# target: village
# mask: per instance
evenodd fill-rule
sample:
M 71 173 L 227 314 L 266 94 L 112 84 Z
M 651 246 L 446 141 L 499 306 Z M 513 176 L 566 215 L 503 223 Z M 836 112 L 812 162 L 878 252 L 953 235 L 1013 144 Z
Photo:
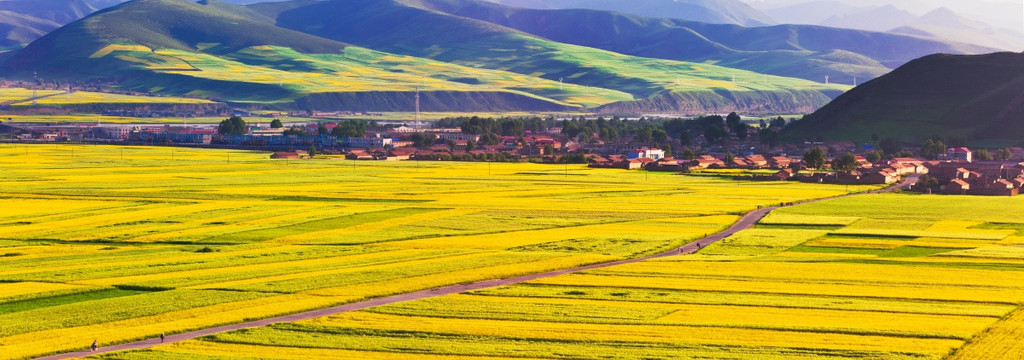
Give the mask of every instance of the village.
M 296 160 L 316 157 L 368 161 L 475 161 L 563 163 L 586 163 L 589 167 L 685 173 L 720 170 L 747 170 L 735 179 L 754 181 L 793 181 L 834 184 L 894 184 L 909 176 L 918 176 L 922 180 L 911 189 L 926 193 L 945 194 L 1011 196 L 1020 194 L 1024 189 L 1024 149 L 1009 147 L 1007 156 L 1000 160 L 978 161 L 968 147 L 952 147 L 930 160 L 923 157 L 904 156 L 869 160 L 872 148 L 845 141 L 818 141 L 799 144 L 774 144 L 763 141 L 764 132 L 779 131 L 784 122 L 761 123 L 761 130 L 749 126 L 749 136 L 725 136 L 724 141 L 710 141 L 700 134 L 686 147 L 680 139 L 654 135 L 646 139 L 641 131 L 612 139 L 606 135 L 567 134 L 565 127 L 577 123 L 549 118 L 541 125 L 504 134 L 467 132 L 465 127 L 413 127 L 401 122 L 382 124 L 357 121 L 292 123 L 285 125 L 275 121 L 247 124 L 241 133 L 223 133 L 217 124 L 176 124 L 20 123 L 0 122 L 0 134 L 6 134 L 11 141 L 34 142 L 64 142 L 234 148 L 272 151 L 271 158 Z M 821 150 L 824 155 L 819 164 L 807 162 L 807 153 L 813 149 Z M 834 166 L 841 153 L 848 156 L 850 165 Z M 912 155 L 921 149 L 902 147 L 900 155 Z

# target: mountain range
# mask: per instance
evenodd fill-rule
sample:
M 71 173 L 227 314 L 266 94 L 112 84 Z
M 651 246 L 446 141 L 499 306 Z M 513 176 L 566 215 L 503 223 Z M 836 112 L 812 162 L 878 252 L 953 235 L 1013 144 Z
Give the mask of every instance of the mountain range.
M 919 4 L 912 2 L 893 2 L 874 5 L 870 2 L 841 0 L 811 0 L 782 6 L 759 5 L 758 10 L 779 22 L 791 24 L 804 24 L 902 34 L 947 41 L 962 42 L 1004 50 L 1017 51 L 1024 50 L 1024 34 L 1019 30 L 1010 30 L 1007 28 L 1020 29 L 1022 10 L 1020 5 L 993 3 L 978 1 L 964 8 L 964 2 L 932 2 Z M 973 11 L 967 16 L 951 7 L 964 11 L 974 8 L 977 12 Z M 1012 21 L 1008 21 L 1005 13 L 1014 14 L 1009 18 L 1017 17 Z M 1002 17 L 985 16 L 1003 12 Z M 986 20 L 974 20 L 977 16 Z M 920 13 L 915 10 L 928 9 Z
M 0 76 L 25 79 L 37 74 L 49 80 L 101 82 L 140 92 L 207 97 L 242 104 L 288 108 L 409 111 L 419 91 L 426 110 L 580 110 L 639 113 L 648 112 L 698 113 L 740 111 L 759 113 L 810 112 L 824 105 L 854 84 L 877 77 L 915 58 L 934 53 L 990 53 L 994 48 L 899 34 L 798 25 L 746 27 L 734 24 L 715 24 L 594 9 L 524 9 L 478 0 L 297 0 L 240 5 L 214 0 L 135 0 L 102 10 L 54 30 L 20 50 L 11 52 L 0 69 Z M 761 22 L 751 7 L 737 1 L 645 0 L 631 10 L 700 6 L 728 15 L 722 22 Z M 55 25 L 117 0 L 42 0 L 76 6 L 22 9 Z M 533 7 L 567 7 L 583 3 L 566 0 L 534 0 Z M 588 6 L 613 8 L 617 2 L 590 1 Z M 0 1 L 12 6 L 27 0 Z
M 614 11 L 627 14 L 720 24 L 730 24 L 746 26 L 759 26 L 772 25 L 776 23 L 769 16 L 738 0 L 633 0 L 629 1 L 613 0 L 489 0 L 497 3 L 514 7 L 533 9 L 584 9 Z

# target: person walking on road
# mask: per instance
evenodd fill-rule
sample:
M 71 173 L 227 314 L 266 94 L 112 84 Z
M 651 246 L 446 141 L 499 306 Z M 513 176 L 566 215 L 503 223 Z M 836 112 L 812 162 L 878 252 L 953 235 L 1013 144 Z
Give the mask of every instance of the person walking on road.
M 91 351 L 96 351 L 98 347 L 98 343 L 97 340 L 94 340 L 91 345 Z
M 161 333 L 159 337 L 160 337 L 160 342 L 163 343 L 164 343 L 165 339 L 165 334 L 163 333 Z

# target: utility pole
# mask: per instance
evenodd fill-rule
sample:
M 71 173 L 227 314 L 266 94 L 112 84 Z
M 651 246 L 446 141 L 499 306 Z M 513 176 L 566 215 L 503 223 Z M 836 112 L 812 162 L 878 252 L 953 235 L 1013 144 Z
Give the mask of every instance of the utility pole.
M 415 122 L 419 124 L 420 118 L 420 87 L 418 86 L 416 87 L 415 104 Z

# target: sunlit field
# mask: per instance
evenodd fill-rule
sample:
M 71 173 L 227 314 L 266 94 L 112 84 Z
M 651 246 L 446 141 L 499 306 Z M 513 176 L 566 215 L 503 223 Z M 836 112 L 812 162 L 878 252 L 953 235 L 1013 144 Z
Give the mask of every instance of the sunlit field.
M 523 284 L 391 305 L 317 319 L 227 333 L 147 350 L 107 355 L 113 359 L 215 358 L 344 359 L 482 359 L 487 358 L 582 359 L 1000 359 L 1017 358 L 1022 350 L 1024 283 L 1020 282 L 1024 263 L 1024 200 L 1018 198 L 956 197 L 894 194 L 857 196 L 777 210 L 752 229 L 741 232 L 692 256 L 666 258 L 544 279 Z
M 31 101 L 23 101 L 12 104 L 13 107 L 18 108 L 37 106 L 64 106 L 94 104 L 169 104 L 173 105 L 186 104 L 214 104 L 214 102 L 204 99 L 177 97 L 139 96 L 80 91 L 76 91 L 70 93 L 62 92 L 43 98 L 39 99 L 34 103 Z
M 725 228 L 746 211 L 771 204 L 838 195 L 868 188 L 789 183 L 738 183 L 718 178 L 594 169 L 573 165 L 400 162 L 358 162 L 327 160 L 271 160 L 266 153 L 200 149 L 0 144 L 0 357 L 17 358 L 81 349 L 96 339 L 107 344 L 331 306 L 385 295 L 655 254 Z
M 55 90 L 39 90 L 35 91 L 23 88 L 0 88 L 0 102 L 15 108 L 28 108 L 37 106 L 54 107 L 96 104 L 147 104 L 176 105 L 187 104 L 191 105 L 214 104 L 214 102 L 203 99 L 176 97 L 137 96 L 81 91 L 70 92 Z M 9 115 L 3 115 L 0 119 L 13 118 Z M 35 95 L 36 101 L 32 100 Z

